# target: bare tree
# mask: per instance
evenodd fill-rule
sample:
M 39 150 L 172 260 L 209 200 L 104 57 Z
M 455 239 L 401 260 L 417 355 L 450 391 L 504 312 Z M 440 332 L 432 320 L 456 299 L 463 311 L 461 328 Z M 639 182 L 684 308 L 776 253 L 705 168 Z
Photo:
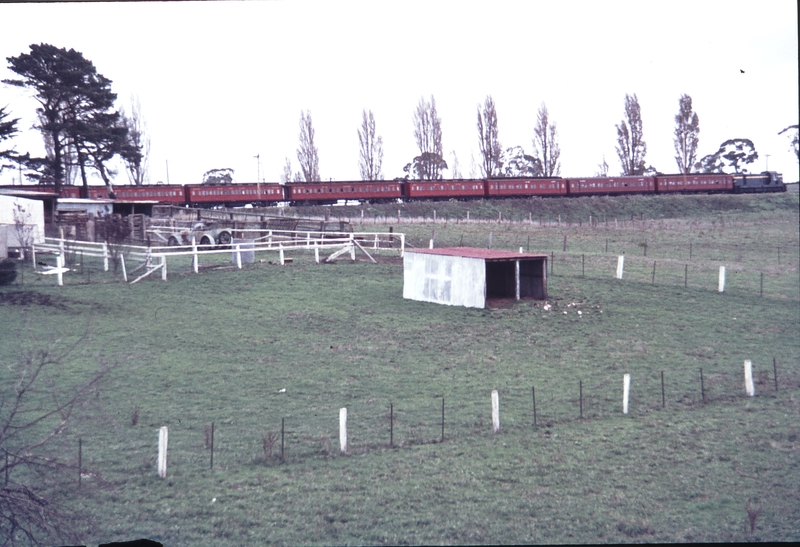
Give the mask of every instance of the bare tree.
M 800 139 L 798 133 L 798 125 L 796 124 L 787 127 L 778 133 L 779 135 L 788 132 L 790 133 L 786 136 L 790 136 L 791 142 L 792 150 L 800 161 Z
M 453 157 L 452 168 L 452 179 L 462 179 L 462 174 L 460 168 L 460 163 L 457 156 L 455 151 L 453 150 L 451 153 Z
M 622 168 L 622 175 L 642 175 L 645 170 L 646 143 L 643 139 L 642 122 L 640 108 L 636 94 L 632 96 L 625 94 L 625 117 L 620 125 L 616 125 L 618 136 L 618 144 L 616 148 Z
M 495 103 L 491 96 L 486 96 L 482 110 L 479 104 L 477 108 L 477 127 L 479 134 L 479 147 L 482 157 L 482 169 L 484 177 L 491 177 L 499 175 L 502 167 L 501 161 L 502 149 L 498 136 L 498 123 Z
M 608 172 L 609 166 L 604 155 L 602 161 L 598 166 L 598 170 L 595 172 L 595 176 L 602 177 L 608 177 Z
M 699 118 L 692 108 L 692 98 L 688 95 L 682 94 L 679 100 L 679 113 L 674 117 L 676 122 L 674 143 L 676 154 L 675 158 L 680 173 L 685 174 L 691 172 L 696 160 L 696 156 L 699 140 Z
M 8 360 L 8 356 L 0 357 L 0 368 L 3 372 L 0 383 L 0 477 L 4 477 L 4 484 L 0 489 L 0 542 L 4 545 L 45 545 L 81 542 L 80 529 L 88 520 L 65 510 L 60 498 L 75 487 L 78 470 L 76 465 L 65 458 L 60 439 L 70 426 L 80 419 L 81 409 L 96 404 L 96 393 L 115 365 L 101 361 L 95 371 L 76 381 L 71 375 L 61 375 L 72 353 L 85 342 L 88 332 L 71 343 L 59 338 L 42 345 L 30 335 L 20 337 L 20 353 L 16 359 Z
M 147 130 L 146 124 L 141 112 L 141 106 L 138 98 L 131 97 L 131 110 L 129 115 L 122 111 L 122 119 L 128 131 L 128 145 L 131 149 L 138 150 L 140 154 L 123 154 L 122 156 L 128 173 L 128 177 L 132 185 L 140 186 L 146 184 L 148 177 L 148 161 L 150 149 L 150 140 Z
M 362 180 L 382 180 L 383 141 L 381 136 L 376 135 L 376 129 L 374 117 L 372 111 L 362 110 L 362 122 L 358 132 L 360 147 L 360 152 L 359 167 Z
M 320 182 L 318 152 L 314 142 L 315 133 L 313 128 L 311 116 L 309 111 L 301 112 L 299 141 L 300 140 L 299 148 L 297 150 L 297 155 L 304 182 Z
M 437 180 L 442 178 L 442 170 L 448 167 L 443 158 L 441 119 L 437 115 L 435 99 L 432 95 L 429 102 L 421 97 L 413 116 L 414 130 L 415 139 L 420 152 L 419 156 L 413 159 L 418 172 L 418 177 L 423 180 Z
M 537 115 L 537 124 L 534 130 L 535 136 L 533 141 L 534 151 L 534 157 L 536 157 L 542 169 L 542 176 L 549 177 L 560 175 L 560 147 L 557 140 L 557 131 L 555 123 L 550 123 L 548 109 L 543 101 Z
M 282 174 L 281 174 L 280 178 L 280 182 L 285 184 L 292 182 L 292 167 L 290 159 L 286 156 Z

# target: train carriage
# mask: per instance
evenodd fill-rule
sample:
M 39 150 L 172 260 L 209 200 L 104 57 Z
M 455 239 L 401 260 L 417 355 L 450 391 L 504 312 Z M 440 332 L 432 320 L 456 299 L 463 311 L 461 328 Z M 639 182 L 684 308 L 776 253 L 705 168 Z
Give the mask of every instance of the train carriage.
M 394 200 L 403 197 L 401 183 L 394 181 L 370 181 L 366 182 L 330 182 L 295 184 L 286 185 L 286 200 L 295 203 L 333 204 L 340 200 L 360 200 L 378 202 Z
M 180 185 L 155 185 L 153 186 L 118 186 L 114 187 L 114 193 L 118 201 L 128 202 L 145 201 L 154 201 L 181 206 L 185 204 L 185 198 L 184 187 Z
M 491 179 L 486 181 L 486 197 L 517 197 L 540 196 L 563 196 L 567 194 L 567 184 L 566 180 L 558 178 L 543 179 L 533 178 L 505 178 L 501 179 Z
M 655 178 L 642 176 L 622 176 L 620 177 L 606 177 L 571 179 L 568 180 L 568 194 L 572 196 L 581 195 L 633 194 L 636 193 L 651 193 L 655 192 Z
M 434 200 L 483 198 L 486 194 L 485 185 L 485 181 L 481 180 L 438 180 L 434 181 L 409 181 L 404 183 L 405 189 L 405 197 L 410 200 L 419 199 L 427 199 Z
M 661 193 L 711 192 L 719 192 L 730 191 L 733 187 L 733 176 L 722 173 L 716 173 L 712 174 L 692 174 L 658 175 L 656 178 L 656 192 Z
M 190 205 L 207 206 L 221 204 L 233 206 L 257 203 L 276 203 L 284 200 L 284 190 L 282 185 L 278 183 L 245 183 L 243 184 L 213 185 L 186 185 L 185 190 L 185 202 Z

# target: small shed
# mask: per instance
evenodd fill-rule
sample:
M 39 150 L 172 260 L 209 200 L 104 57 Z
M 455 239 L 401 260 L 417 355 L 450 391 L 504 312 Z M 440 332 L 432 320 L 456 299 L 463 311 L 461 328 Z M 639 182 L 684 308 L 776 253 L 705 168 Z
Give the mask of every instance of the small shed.
M 547 254 L 514 253 L 509 251 L 462 247 L 447 248 L 406 250 L 404 256 L 404 278 L 403 297 L 409 299 L 458 306 L 484 308 L 491 299 L 546 299 Z
M 45 235 L 45 224 L 44 205 L 42 201 L 6 195 L 0 195 L 0 226 L 5 226 L 5 247 L 23 247 L 35 243 L 43 243 Z

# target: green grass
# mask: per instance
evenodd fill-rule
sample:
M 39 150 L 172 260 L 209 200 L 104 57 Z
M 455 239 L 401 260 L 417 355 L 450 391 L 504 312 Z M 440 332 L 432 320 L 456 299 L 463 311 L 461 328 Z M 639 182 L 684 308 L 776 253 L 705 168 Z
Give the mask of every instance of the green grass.
M 25 333 L 25 319 L 38 339 L 58 334 L 72 340 L 90 324 L 91 339 L 75 353 L 63 378 L 67 382 L 91 369 L 98 357 L 121 361 L 95 409 L 54 442 L 53 451 L 77 459 L 77 437 L 83 440 L 83 464 L 100 475 L 83 481 L 83 488 L 62 491 L 70 508 L 89 514 L 98 525 L 84 539 L 88 544 L 147 537 L 169 545 L 320 544 L 418 544 L 763 541 L 797 541 L 800 516 L 800 422 L 800 279 L 798 275 L 797 211 L 767 211 L 705 216 L 599 225 L 456 224 L 400 225 L 412 242 L 422 246 L 435 228 L 437 246 L 459 243 L 484 246 L 491 231 L 495 248 L 517 249 L 531 237 L 531 252 L 555 252 L 555 272 L 548 280 L 550 312 L 534 301 L 505 304 L 483 311 L 402 300 L 401 262 L 315 265 L 309 252 L 285 267 L 257 263 L 239 271 L 229 266 L 191 274 L 188 259 L 171 259 L 166 284 L 157 276 L 132 286 L 117 283 L 112 273 L 68 274 L 61 289 L 51 277 L 26 275 L 24 284 L 0 289 L 0 355 L 8 363 Z M 263 457 L 261 433 L 280 431 L 282 417 L 286 424 L 286 460 Z M 169 479 L 156 476 L 157 428 L 170 426 Z M 347 406 L 351 453 L 338 454 L 338 408 Z M 757 397 L 743 396 L 743 360 L 754 362 Z M 501 433 L 491 434 L 491 389 L 500 391 Z M 745 526 L 748 499 L 763 506 L 752 538 Z M 622 415 L 622 374 L 632 375 L 631 413 Z M 204 429 L 215 422 L 215 469 L 210 471 Z M 627 254 L 625 280 L 613 280 L 617 252 Z M 726 293 L 716 293 L 718 265 L 730 271 Z M 394 404 L 394 449 L 389 449 L 389 404 Z M 445 443 L 439 443 L 442 396 L 445 400 Z M 21 290 L 44 296 L 19 305 Z M 536 386 L 537 427 L 533 426 L 531 389 Z M 777 359 L 779 390 L 774 391 L 772 359 Z M 662 408 L 660 371 L 665 375 L 666 406 Z M 703 368 L 706 400 L 700 394 L 699 368 Z M 579 418 L 579 381 L 583 387 L 583 419 Z M 689 264 L 689 287 L 684 288 L 684 264 Z M 763 298 L 759 296 L 760 272 L 765 273 Z M 657 260 L 656 283 L 651 283 L 652 261 Z M 138 425 L 130 425 L 135 408 L 139 409 Z

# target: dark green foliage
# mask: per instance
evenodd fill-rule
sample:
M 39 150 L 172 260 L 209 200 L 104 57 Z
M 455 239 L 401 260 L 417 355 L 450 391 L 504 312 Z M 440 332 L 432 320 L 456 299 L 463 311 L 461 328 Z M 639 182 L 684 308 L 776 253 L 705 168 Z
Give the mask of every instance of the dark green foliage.
M 447 163 L 440 155 L 432 153 L 426 152 L 414 158 L 411 163 L 405 165 L 403 170 L 406 174 L 404 179 L 408 180 L 438 180 L 442 178 L 441 172 L 448 167 Z M 437 175 L 431 174 L 436 172 Z
M 0 259 L 0 285 L 8 285 L 12 284 L 15 280 L 17 276 L 16 266 L 16 262 L 8 259 Z
M 30 88 L 40 106 L 37 111 L 40 121 L 39 129 L 48 145 L 52 147 L 52 156 L 47 157 L 48 171 L 54 175 L 57 193 L 64 178 L 64 161 L 70 149 L 75 151 L 85 193 L 88 187 L 86 167 L 94 167 L 109 186 L 106 162 L 118 154 L 132 159 L 141 153 L 127 139 L 127 129 L 119 113 L 113 109 L 116 96 L 111 90 L 111 81 L 98 72 L 92 63 L 73 49 L 58 48 L 49 44 L 31 44 L 29 53 L 7 58 L 10 70 L 21 78 L 3 81 L 11 85 Z
M 758 154 L 752 141 L 748 139 L 729 139 L 720 145 L 719 149 L 716 153 L 703 157 L 695 166 L 697 171 L 703 173 L 748 173 L 746 166 L 755 162 L 758 158 Z

